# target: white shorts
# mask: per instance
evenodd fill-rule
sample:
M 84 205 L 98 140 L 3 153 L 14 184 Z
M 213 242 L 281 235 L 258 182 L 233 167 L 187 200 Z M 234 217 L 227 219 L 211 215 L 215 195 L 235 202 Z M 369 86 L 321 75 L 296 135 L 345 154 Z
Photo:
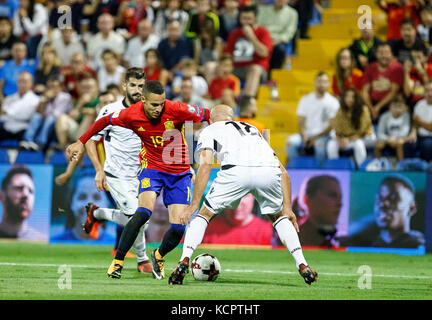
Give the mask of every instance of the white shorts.
M 225 208 L 232 209 L 237 208 L 241 199 L 250 192 L 253 195 L 259 204 L 261 210 L 261 214 L 276 214 L 282 211 L 283 199 L 281 183 L 281 171 L 279 167 L 249 167 L 235 166 L 229 169 L 219 171 L 208 192 L 205 199 L 204 204 L 208 210 L 215 214 L 220 214 Z
M 111 177 L 107 175 L 106 177 L 108 189 L 111 195 L 115 201 L 119 209 L 126 215 L 132 215 L 135 213 L 138 206 L 138 194 L 137 190 L 139 182 L 137 178 L 126 179 L 122 179 Z

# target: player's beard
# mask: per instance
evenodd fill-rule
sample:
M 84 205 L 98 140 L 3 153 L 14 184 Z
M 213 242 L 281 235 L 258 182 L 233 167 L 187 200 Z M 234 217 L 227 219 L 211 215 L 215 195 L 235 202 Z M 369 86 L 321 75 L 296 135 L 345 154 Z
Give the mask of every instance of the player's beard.
M 131 104 L 131 105 L 137 103 L 141 100 L 141 95 L 139 94 L 132 95 L 128 93 L 127 92 L 127 97 L 128 99 Z
M 9 213 L 8 214 L 8 222 L 16 224 L 20 223 L 28 217 L 30 213 L 30 209 L 28 205 L 23 201 L 21 202 L 17 205 L 11 202 L 9 198 L 6 198 L 4 205 L 5 209 L 5 212 Z

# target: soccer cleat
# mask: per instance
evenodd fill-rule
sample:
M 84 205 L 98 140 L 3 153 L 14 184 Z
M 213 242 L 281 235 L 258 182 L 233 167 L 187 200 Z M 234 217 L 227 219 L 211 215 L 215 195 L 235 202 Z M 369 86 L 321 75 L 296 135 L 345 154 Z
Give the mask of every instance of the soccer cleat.
M 119 279 L 121 278 L 121 272 L 124 265 L 124 261 L 122 260 L 118 260 L 114 259 L 109 268 L 107 272 L 107 276 L 112 278 Z
M 188 264 L 181 262 L 180 261 L 178 265 L 169 278 L 169 281 L 168 281 L 170 285 L 182 285 L 184 277 L 188 272 Z
M 318 273 L 308 266 L 301 264 L 299 267 L 299 272 L 300 274 L 308 285 L 318 280 Z
M 156 256 L 156 251 L 159 249 L 155 249 L 152 253 L 151 255 L 153 267 L 153 272 L 152 270 L 153 276 L 154 278 L 159 280 L 165 278 L 164 265 L 164 260 L 162 259 L 157 259 Z
M 99 228 L 100 224 L 98 220 L 95 218 L 94 214 L 94 210 L 99 209 L 96 205 L 92 203 L 88 203 L 86 207 L 87 217 L 84 225 L 83 226 L 83 230 L 88 234 L 89 234 L 92 239 L 98 239 L 99 235 Z
M 137 267 L 138 272 L 143 273 L 152 273 L 153 271 L 153 269 L 148 259 L 144 261 L 138 262 Z

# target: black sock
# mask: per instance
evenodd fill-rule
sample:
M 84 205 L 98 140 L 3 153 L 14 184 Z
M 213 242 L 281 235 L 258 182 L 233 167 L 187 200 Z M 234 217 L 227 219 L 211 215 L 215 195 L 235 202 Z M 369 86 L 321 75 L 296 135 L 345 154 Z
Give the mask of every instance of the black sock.
M 126 225 L 122 233 L 117 250 L 115 258 L 117 260 L 124 260 L 125 256 L 132 246 L 136 239 L 140 229 L 149 219 L 152 213 L 151 211 L 145 208 L 140 207 Z
M 164 256 L 175 248 L 180 242 L 183 236 L 185 230 L 185 226 L 178 224 L 170 224 L 170 228 L 165 234 L 161 244 L 158 250 L 160 255 Z

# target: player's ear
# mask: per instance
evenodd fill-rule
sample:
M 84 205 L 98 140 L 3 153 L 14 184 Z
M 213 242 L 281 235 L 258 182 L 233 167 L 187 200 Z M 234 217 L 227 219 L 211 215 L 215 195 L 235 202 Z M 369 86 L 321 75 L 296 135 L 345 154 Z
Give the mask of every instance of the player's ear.
M 409 217 L 412 217 L 417 211 L 417 206 L 415 201 L 412 201 L 410 204 L 409 213 Z

